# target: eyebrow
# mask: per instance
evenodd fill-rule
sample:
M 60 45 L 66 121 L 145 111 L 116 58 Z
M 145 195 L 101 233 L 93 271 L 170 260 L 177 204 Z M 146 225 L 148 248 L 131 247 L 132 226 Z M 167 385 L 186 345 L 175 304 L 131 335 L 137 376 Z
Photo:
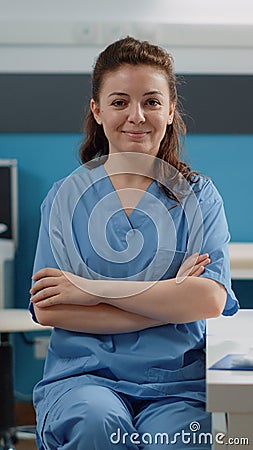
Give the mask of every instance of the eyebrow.
M 154 95 L 154 94 L 158 95 L 156 94 L 163 96 L 162 92 L 158 90 L 153 90 L 148 92 L 147 92 L 143 94 L 143 96 Z M 117 91 L 111 93 L 107 96 L 109 97 L 114 96 L 129 96 L 129 94 L 122 92 L 115 92 Z

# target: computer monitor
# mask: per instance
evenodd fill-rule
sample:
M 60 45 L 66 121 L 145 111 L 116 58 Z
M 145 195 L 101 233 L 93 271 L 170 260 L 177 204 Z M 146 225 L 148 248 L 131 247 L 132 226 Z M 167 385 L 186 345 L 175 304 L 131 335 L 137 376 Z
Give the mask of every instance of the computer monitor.
M 17 161 L 14 159 L 0 159 L 0 239 L 9 239 L 14 240 L 15 244 L 17 244 Z
M 0 159 L 0 308 L 11 308 L 15 306 L 14 303 L 14 265 L 15 251 L 17 244 L 17 173 L 17 161 L 14 159 Z

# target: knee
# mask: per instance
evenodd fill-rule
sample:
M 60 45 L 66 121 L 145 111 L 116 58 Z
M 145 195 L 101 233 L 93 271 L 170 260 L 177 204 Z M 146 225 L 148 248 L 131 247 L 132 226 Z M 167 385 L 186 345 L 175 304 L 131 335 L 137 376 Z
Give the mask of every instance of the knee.
M 94 424 L 98 425 L 105 422 L 108 417 L 111 420 L 116 419 L 120 416 L 123 405 L 120 399 L 113 393 L 107 388 L 99 386 L 86 386 L 81 388 L 76 392 L 75 399 L 73 399 L 71 406 L 71 415 L 76 416 L 81 421 L 85 422 L 86 426 L 89 424 L 94 426 Z
M 66 411 L 68 418 L 67 420 L 72 429 L 75 427 L 81 430 L 85 430 L 85 433 L 92 434 L 95 432 L 109 433 L 112 429 L 114 431 L 119 424 L 125 424 L 131 421 L 130 413 L 119 397 L 107 388 L 99 386 L 86 386 L 76 389 L 74 393 L 70 394 L 70 402 L 68 406 L 68 412 Z
M 44 437 L 48 439 L 52 442 L 61 443 L 71 442 L 71 449 L 81 449 L 86 448 L 85 442 L 94 443 L 88 448 L 99 448 L 99 442 L 105 442 L 104 448 L 111 448 L 110 436 L 119 426 L 123 429 L 131 428 L 131 417 L 129 411 L 118 396 L 109 389 L 99 386 L 86 386 L 88 385 L 72 389 L 63 395 L 56 405 L 50 411 L 44 431 Z M 57 448 L 52 445 L 48 448 Z
M 97 443 L 98 447 L 94 446 L 94 448 L 100 448 L 101 442 L 104 442 L 104 448 L 111 448 L 111 435 L 120 427 L 125 430 L 131 428 L 131 421 L 129 412 L 119 397 L 107 388 L 99 387 L 92 387 L 90 390 L 85 387 L 83 391 L 81 389 L 78 396 L 73 400 L 69 414 L 67 432 L 67 439 L 72 441 L 76 438 L 79 444 L 83 442 L 88 442 Z

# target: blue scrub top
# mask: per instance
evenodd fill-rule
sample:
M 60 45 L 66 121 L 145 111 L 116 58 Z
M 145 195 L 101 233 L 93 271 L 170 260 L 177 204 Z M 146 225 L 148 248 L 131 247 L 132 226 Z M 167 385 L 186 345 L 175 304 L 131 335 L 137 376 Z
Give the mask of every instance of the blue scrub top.
M 165 194 L 157 181 L 153 181 L 128 218 L 102 164 L 92 169 L 83 166 L 65 179 L 55 183 L 41 206 L 42 217 L 34 266 L 34 273 L 45 267 L 55 267 L 90 279 L 151 280 L 174 278 L 184 258 L 195 252 L 209 253 L 211 261 L 201 276 L 217 281 L 226 287 L 227 299 L 223 315 L 234 315 L 238 309 L 238 302 L 231 288 L 230 269 L 228 250 L 229 234 L 222 199 L 211 180 L 202 177 L 195 183 L 189 184 L 189 193 L 179 205 Z M 53 329 L 45 365 L 43 378 L 34 388 L 34 401 L 38 416 L 38 432 L 42 426 L 46 413 L 57 398 L 72 387 L 86 383 L 102 385 L 137 398 L 149 399 L 167 396 L 205 400 L 205 320 L 182 324 L 170 324 L 129 333 L 115 334 L 93 334 L 74 332 L 56 328 Z M 32 303 L 30 309 L 36 321 Z

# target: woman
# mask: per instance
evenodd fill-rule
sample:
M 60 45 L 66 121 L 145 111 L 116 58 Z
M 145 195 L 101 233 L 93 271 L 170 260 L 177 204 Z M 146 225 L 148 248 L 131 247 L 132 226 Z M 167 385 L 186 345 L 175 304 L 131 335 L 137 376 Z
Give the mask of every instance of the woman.
M 232 316 L 238 309 L 237 301 L 231 289 L 227 246 L 229 236 L 221 198 L 212 182 L 191 171 L 180 159 L 180 144 L 185 128 L 177 106 L 176 80 L 171 56 L 159 47 L 128 37 L 112 44 L 99 55 L 94 69 L 92 98 L 86 120 L 86 137 L 80 152 L 83 166 L 64 180 L 55 183 L 42 205 L 42 219 L 34 267 L 31 308 L 35 321 L 54 327 L 42 379 L 35 388 L 34 396 L 38 425 L 38 441 L 40 449 L 86 450 L 119 448 L 138 449 L 157 449 L 171 444 L 180 449 L 210 448 L 211 436 L 204 443 L 196 433 L 211 433 L 211 417 L 205 410 L 205 319 L 223 314 Z

